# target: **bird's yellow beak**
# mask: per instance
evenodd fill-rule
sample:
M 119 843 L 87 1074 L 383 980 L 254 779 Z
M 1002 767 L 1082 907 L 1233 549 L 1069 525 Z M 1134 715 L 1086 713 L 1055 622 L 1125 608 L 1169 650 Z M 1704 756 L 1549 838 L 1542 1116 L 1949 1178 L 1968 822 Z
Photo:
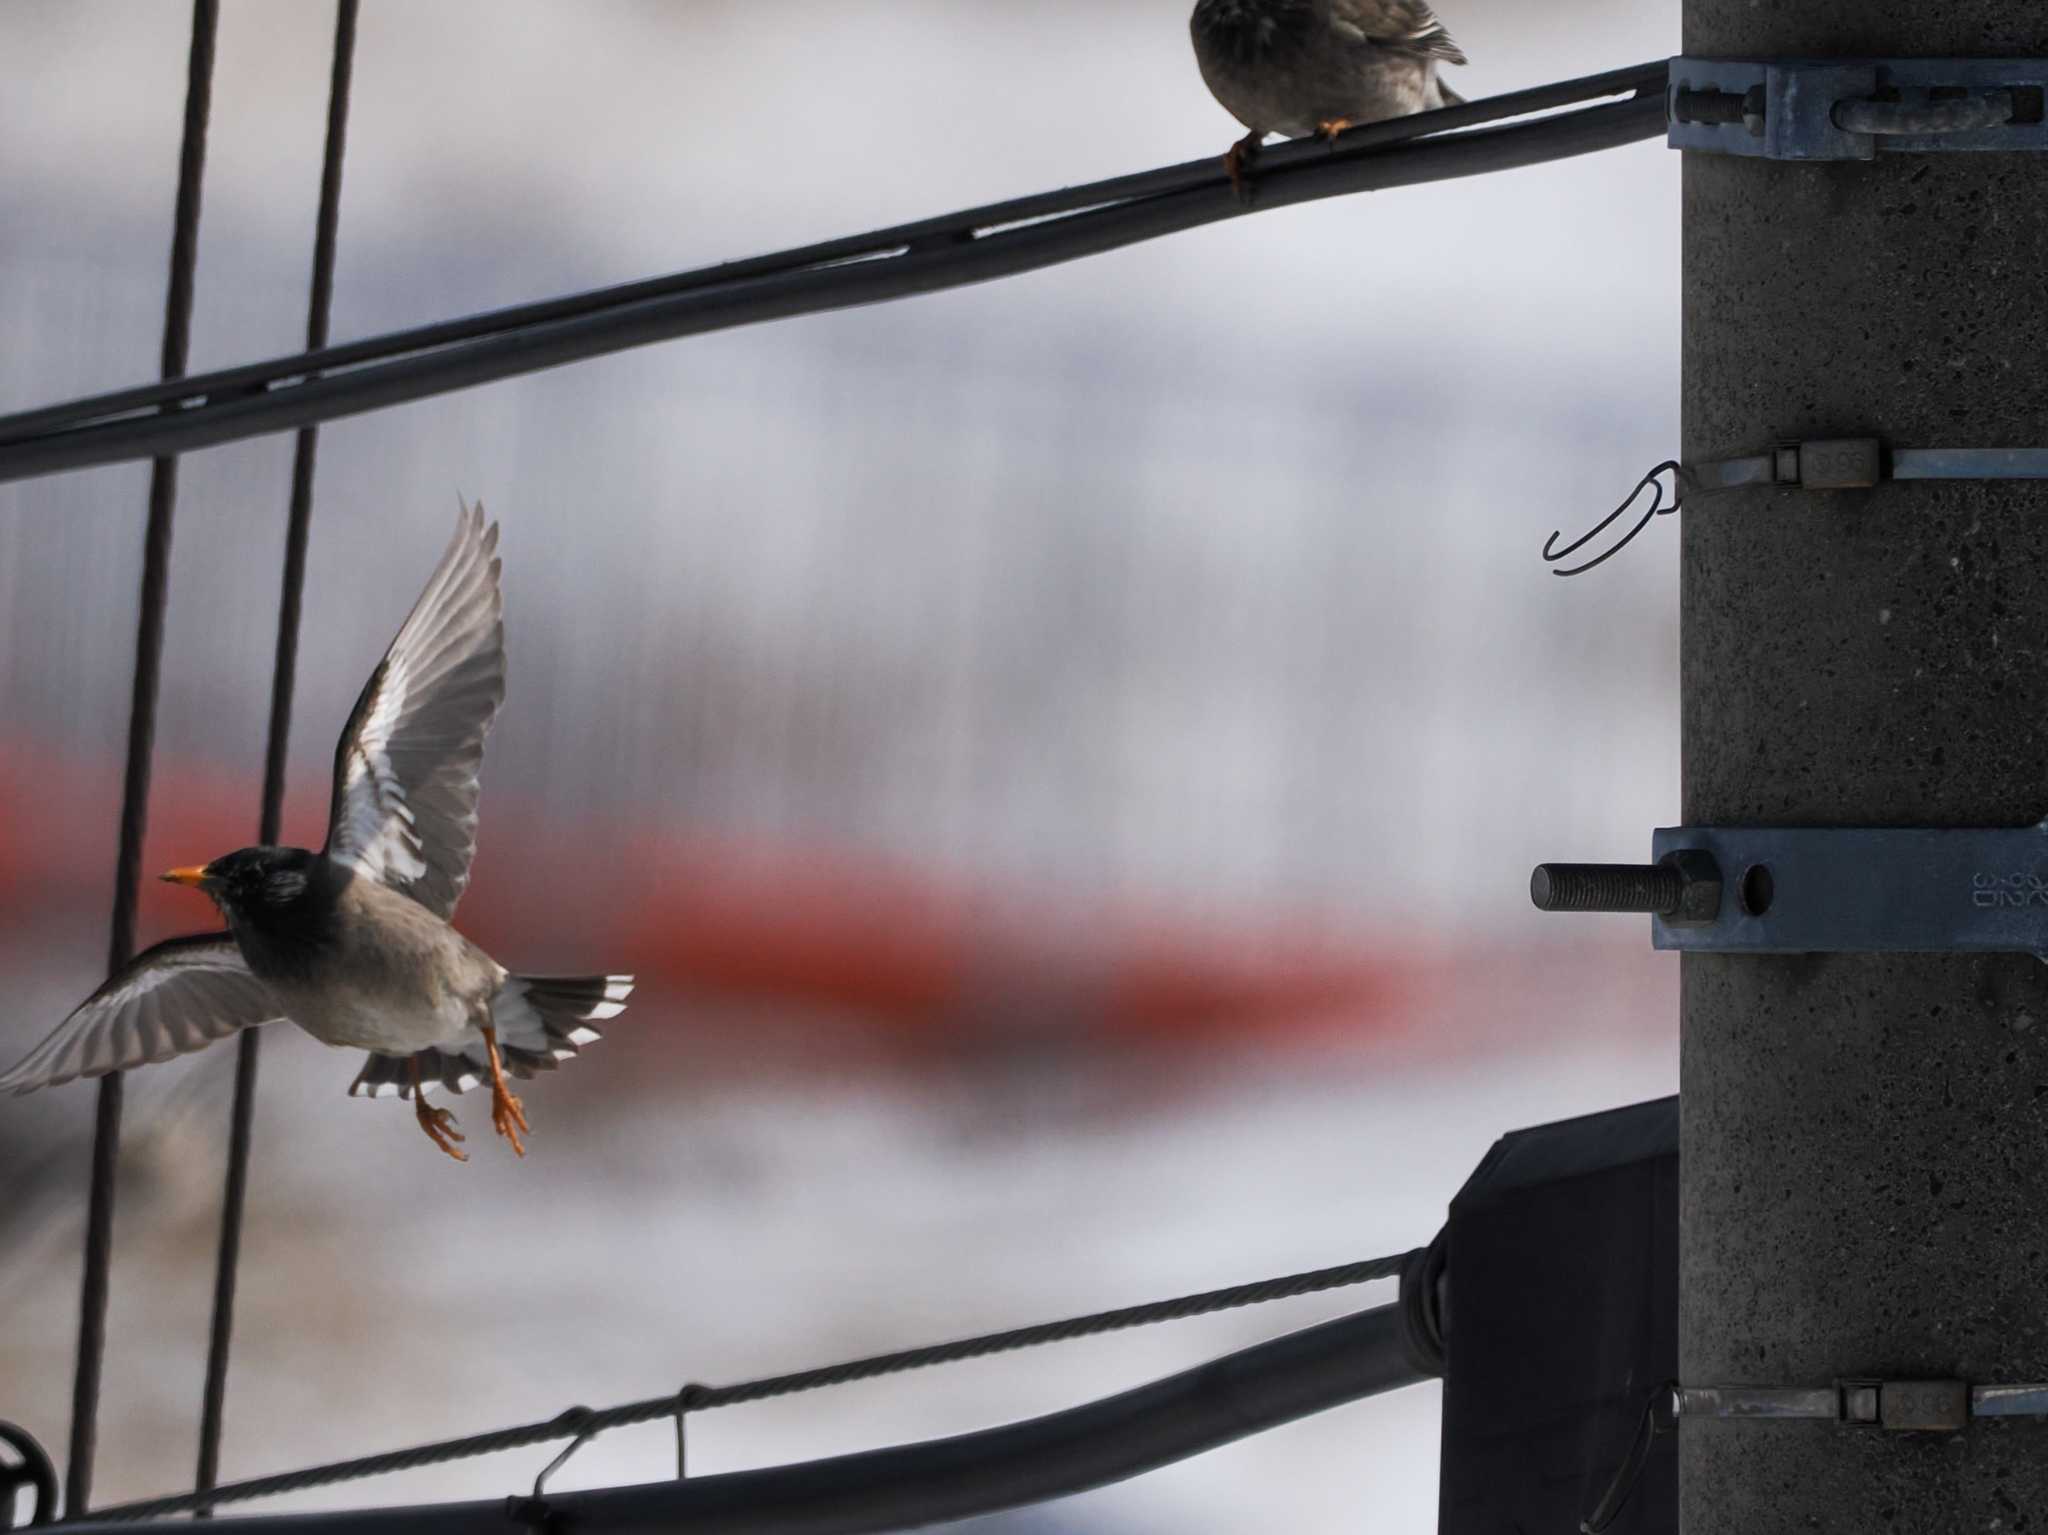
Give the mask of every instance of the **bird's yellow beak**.
M 172 869 L 160 875 L 160 880 L 199 889 L 205 884 L 207 876 L 205 866 L 189 866 Z

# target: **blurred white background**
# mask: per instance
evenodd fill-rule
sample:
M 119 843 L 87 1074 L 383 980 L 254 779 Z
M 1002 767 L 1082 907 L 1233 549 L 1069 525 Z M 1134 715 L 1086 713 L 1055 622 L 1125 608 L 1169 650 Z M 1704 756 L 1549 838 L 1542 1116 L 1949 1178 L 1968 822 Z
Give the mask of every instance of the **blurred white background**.
M 400 1110 L 341 1097 L 355 1066 L 288 1030 L 269 1039 L 224 1473 L 234 1477 L 607 1403 L 1419 1245 L 1496 1134 L 1676 1089 L 1675 974 L 1633 922 L 1547 920 L 1527 910 L 1526 871 L 1540 858 L 1635 858 L 1677 809 L 1676 556 L 1668 525 L 1594 576 L 1559 582 L 1536 557 L 1547 532 L 1588 526 L 1676 442 L 1677 164 L 1655 143 L 1539 169 L 1270 213 L 997 285 L 677 343 L 334 424 L 322 434 L 287 840 L 317 841 L 333 733 L 471 495 L 502 519 L 512 690 L 486 765 L 479 935 L 519 969 L 603 969 L 663 926 L 674 846 L 771 846 L 969 894 L 1060 947 L 1100 909 L 1194 933 L 1298 932 L 1407 976 L 1397 998 L 1288 1027 L 1126 1031 L 1059 1006 L 1075 986 L 992 986 L 920 1027 L 915 1050 L 870 1011 L 653 978 L 600 1051 L 528 1095 L 538 1134 L 525 1164 L 473 1136 L 467 1169 L 435 1155 Z M 685 267 L 1223 150 L 1238 131 L 1194 73 L 1182 0 L 366 3 L 356 66 L 333 331 L 337 339 Z M 190 7 L 167 0 L 9 0 L 0 23 L 0 413 L 147 379 L 156 370 Z M 0 487 L 0 953 L 11 982 L 0 1055 L 24 1051 L 100 978 L 148 471 L 129 465 Z M 204 858 L 194 825 L 254 831 L 291 441 L 282 436 L 193 454 L 182 465 L 149 869 Z M 191 1472 L 230 1051 L 133 1077 L 98 1499 L 177 1489 Z M 299 348 L 334 13 L 326 0 L 225 0 L 205 190 L 193 370 Z M 1436 1393 L 1420 1389 L 1341 1411 L 1007 1524 L 1037 1530 L 1433 1529 Z M 692 1469 L 715 1471 L 966 1429 L 1072 1404 L 1367 1301 L 1372 1291 L 701 1418 Z M 66 1432 L 90 1088 L 0 1105 L 0 1409 L 60 1449 Z M 1443 0 L 1474 97 L 1671 53 L 1675 6 Z M 265 1509 L 495 1494 L 530 1481 L 544 1451 L 262 1505 Z M 671 1440 L 659 1427 L 595 1441 L 560 1476 L 563 1488 L 670 1474 Z M 199 926 L 189 895 L 151 887 L 147 935 Z

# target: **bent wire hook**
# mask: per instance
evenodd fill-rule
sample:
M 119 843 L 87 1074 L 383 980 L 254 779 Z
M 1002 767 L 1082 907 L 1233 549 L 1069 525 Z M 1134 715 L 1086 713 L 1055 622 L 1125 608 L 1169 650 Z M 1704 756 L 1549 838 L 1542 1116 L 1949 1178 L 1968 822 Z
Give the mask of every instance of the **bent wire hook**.
M 1555 547 L 1562 536 L 1561 530 L 1553 532 L 1543 546 L 1542 559 L 1553 566 L 1571 557 L 1608 529 L 1634 505 L 1646 489 L 1651 492 L 1650 504 L 1627 533 L 1597 557 L 1570 568 L 1552 570 L 1553 574 L 1564 577 L 1575 576 L 1594 569 L 1622 551 L 1657 517 L 1679 512 L 1691 478 L 1685 467 L 1676 460 L 1667 460 L 1646 473 L 1617 508 L 1584 534 L 1563 548 Z M 1664 505 L 1665 486 L 1660 477 L 1668 471 L 1672 475 L 1671 502 Z

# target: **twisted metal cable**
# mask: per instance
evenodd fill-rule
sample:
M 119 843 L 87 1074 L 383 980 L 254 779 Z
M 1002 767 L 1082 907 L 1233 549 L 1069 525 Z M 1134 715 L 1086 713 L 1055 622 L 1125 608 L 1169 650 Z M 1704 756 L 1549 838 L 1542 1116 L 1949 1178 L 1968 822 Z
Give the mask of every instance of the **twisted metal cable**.
M 194 1487 L 204 1493 L 217 1481 L 252 1136 L 261 1029 L 243 1029 L 239 1036 L 215 1283 Z M 279 841 L 317 454 L 317 426 L 300 429 L 295 444 L 258 837 L 265 846 Z M 307 323 L 307 349 L 317 352 L 328 340 L 338 236 L 339 207 L 359 0 L 338 0 Z
M 1404 1253 L 1253 1283 L 724 1386 L 690 1385 L 673 1394 L 602 1409 L 574 1406 L 548 1420 L 229 1484 L 211 1490 L 119 1505 L 97 1512 L 98 1521 L 130 1521 L 157 1518 L 232 1501 L 243 1501 L 562 1440 L 586 1440 L 607 1429 L 677 1418 L 687 1413 L 729 1407 L 1057 1342 L 1275 1301 L 1399 1276 L 1415 1253 Z
M 108 964 L 110 975 L 124 967 L 134 952 L 141 856 L 146 826 L 166 608 L 169 560 L 177 484 L 177 458 L 160 456 L 152 463 Z M 82 1513 L 89 1504 L 97 1437 L 97 1415 L 104 1360 L 118 1148 L 123 1101 L 123 1076 L 118 1071 L 101 1078 L 96 1106 L 65 1502 L 67 1515 Z M 217 0 L 194 1 L 160 373 L 168 380 L 184 376 L 188 358 L 206 141 L 218 19 Z

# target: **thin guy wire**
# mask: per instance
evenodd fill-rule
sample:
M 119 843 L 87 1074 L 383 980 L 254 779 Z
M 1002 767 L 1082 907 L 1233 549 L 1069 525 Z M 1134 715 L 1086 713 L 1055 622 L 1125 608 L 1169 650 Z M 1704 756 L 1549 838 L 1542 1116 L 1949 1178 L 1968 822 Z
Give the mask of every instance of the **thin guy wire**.
M 194 1489 L 207 1492 L 217 1481 L 252 1137 L 261 1030 L 245 1028 L 238 1037 L 236 1075 Z M 300 429 L 295 446 L 258 839 L 260 845 L 276 844 L 280 832 L 317 450 L 317 426 Z M 327 120 L 307 321 L 307 349 L 314 352 L 326 344 L 332 301 L 342 174 L 359 0 L 338 0 Z M 199 1508 L 196 1517 L 208 1517 L 210 1509 Z
M 1405 1253 L 1254 1283 L 725 1386 L 686 1385 L 679 1393 L 598 1410 L 575 1406 L 545 1421 L 224 1485 L 209 1495 L 185 1494 L 121 1505 L 98 1512 L 97 1519 L 125 1521 L 155 1518 L 196 1509 L 204 1504 L 254 1499 L 566 1439 L 585 1440 L 607 1429 L 659 1421 L 684 1413 L 728 1407 L 1052 1343 L 1301 1296 L 1398 1276 L 1415 1253 Z
M 142 849 L 146 826 L 177 479 L 177 459 L 163 456 L 152 464 L 109 953 L 108 973 L 118 972 L 133 955 Z M 97 1097 L 65 1501 L 66 1514 L 77 1515 L 89 1506 L 97 1435 L 97 1414 L 104 1358 L 118 1152 L 124 1080 L 118 1071 L 103 1077 Z M 182 377 L 187 367 L 205 152 L 218 17 L 217 0 L 195 0 L 160 369 L 165 378 Z
M 1234 197 L 1217 157 L 945 216 L 790 251 L 224 370 L 167 393 L 152 385 L 0 417 L 0 482 L 133 457 L 148 452 L 213 445 L 376 409 L 662 341 L 943 290 L 1043 269 L 1255 211 L 1544 163 L 1631 143 L 1663 132 L 1665 63 L 1657 62 L 1350 130 L 1334 144 L 1290 142 L 1262 156 L 1254 209 Z M 1476 127 L 1559 106 L 1626 95 L 1630 98 L 1506 126 Z M 160 416 L 131 412 L 166 400 L 181 407 Z

